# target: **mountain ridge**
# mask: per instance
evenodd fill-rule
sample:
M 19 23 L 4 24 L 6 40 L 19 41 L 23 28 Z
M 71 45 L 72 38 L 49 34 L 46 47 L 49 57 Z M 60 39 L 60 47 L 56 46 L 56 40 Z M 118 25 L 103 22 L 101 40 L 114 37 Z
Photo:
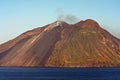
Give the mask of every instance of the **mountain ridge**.
M 107 31 L 100 27 L 100 25 L 95 21 L 90 19 L 86 19 L 88 20 L 77 22 L 79 23 L 73 24 L 69 24 L 63 21 L 56 21 L 43 27 L 36 28 L 32 30 L 30 30 L 24 33 L 12 40 L 0 45 L 0 66 L 34 66 L 53 67 L 103 67 L 108 66 L 106 67 L 115 66 L 120 66 L 120 39 L 119 39 L 115 37 Z

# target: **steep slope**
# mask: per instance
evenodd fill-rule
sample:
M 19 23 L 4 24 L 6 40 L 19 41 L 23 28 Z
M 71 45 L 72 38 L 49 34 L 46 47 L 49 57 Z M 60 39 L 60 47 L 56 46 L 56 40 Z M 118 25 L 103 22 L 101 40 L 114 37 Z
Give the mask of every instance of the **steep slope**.
M 52 54 L 52 57 L 51 55 L 46 63 L 46 66 L 65 66 L 65 67 L 69 66 L 74 67 L 74 66 L 79 67 L 94 67 L 111 66 L 120 66 L 120 40 L 119 40 L 114 37 L 109 33 L 101 28 L 100 27 L 95 21 L 90 20 L 86 20 L 86 21 L 78 23 L 78 24 L 72 26 L 71 29 L 65 29 L 61 35 L 63 35 L 62 39 L 56 43 L 55 49 L 54 50 Z M 79 26 L 80 25 L 82 26 Z
M 36 66 L 55 67 L 101 67 L 120 66 L 120 40 L 111 35 L 110 33 L 100 27 L 98 23 L 93 20 L 89 19 L 88 20 L 82 21 L 76 24 L 72 25 L 70 25 L 62 21 L 57 21 L 53 23 L 40 28 L 37 28 L 24 33 L 16 38 L 4 44 L 0 45 L 0 66 Z
M 0 54 L 1 58 L 0 63 L 1 63 L 0 65 L 3 66 L 35 66 L 42 65 L 47 58 L 50 54 L 55 44 L 60 38 L 60 33 L 62 29 L 64 26 L 64 25 L 60 27 L 56 27 L 59 26 L 58 23 L 59 22 L 54 22 L 56 23 L 53 23 L 49 25 L 45 26 L 41 28 L 34 29 L 30 31 L 24 33 L 15 39 L 0 46 L 0 52 L 1 52 Z M 67 25 L 67 23 L 65 23 L 63 24 Z M 62 23 L 64 22 L 60 22 Z

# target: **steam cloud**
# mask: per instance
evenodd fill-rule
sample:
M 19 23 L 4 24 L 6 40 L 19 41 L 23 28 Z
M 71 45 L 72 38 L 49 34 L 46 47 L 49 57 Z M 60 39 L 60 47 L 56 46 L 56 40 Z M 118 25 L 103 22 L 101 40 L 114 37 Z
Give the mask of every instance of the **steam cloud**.
M 65 14 L 65 13 L 62 9 L 58 9 L 56 10 L 58 15 L 57 16 L 57 20 L 60 21 L 64 21 L 70 24 L 73 24 L 78 22 L 79 20 L 80 19 L 75 16 L 71 14 Z

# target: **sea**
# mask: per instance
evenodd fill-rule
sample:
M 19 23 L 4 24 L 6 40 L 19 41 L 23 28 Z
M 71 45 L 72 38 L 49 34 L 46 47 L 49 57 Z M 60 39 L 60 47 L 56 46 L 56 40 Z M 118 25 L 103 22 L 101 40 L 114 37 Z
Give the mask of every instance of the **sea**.
M 0 80 L 120 80 L 120 68 L 50 68 L 34 67 L 0 67 Z

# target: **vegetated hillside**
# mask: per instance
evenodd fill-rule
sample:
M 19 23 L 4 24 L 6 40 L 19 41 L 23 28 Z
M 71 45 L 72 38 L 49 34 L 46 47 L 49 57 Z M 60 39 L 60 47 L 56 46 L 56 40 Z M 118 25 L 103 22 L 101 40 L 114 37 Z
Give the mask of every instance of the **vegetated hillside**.
M 68 24 L 63 21 L 57 21 L 51 24 L 47 25 L 43 27 L 37 28 L 26 32 L 17 37 L 16 38 L 1 45 L 0 46 L 0 66 L 33 66 L 52 67 L 109 67 L 120 66 L 120 40 L 116 38 L 107 31 L 101 28 L 97 22 L 93 20 L 89 19 L 88 20 L 82 21 L 78 22 L 80 23 L 72 24 Z

